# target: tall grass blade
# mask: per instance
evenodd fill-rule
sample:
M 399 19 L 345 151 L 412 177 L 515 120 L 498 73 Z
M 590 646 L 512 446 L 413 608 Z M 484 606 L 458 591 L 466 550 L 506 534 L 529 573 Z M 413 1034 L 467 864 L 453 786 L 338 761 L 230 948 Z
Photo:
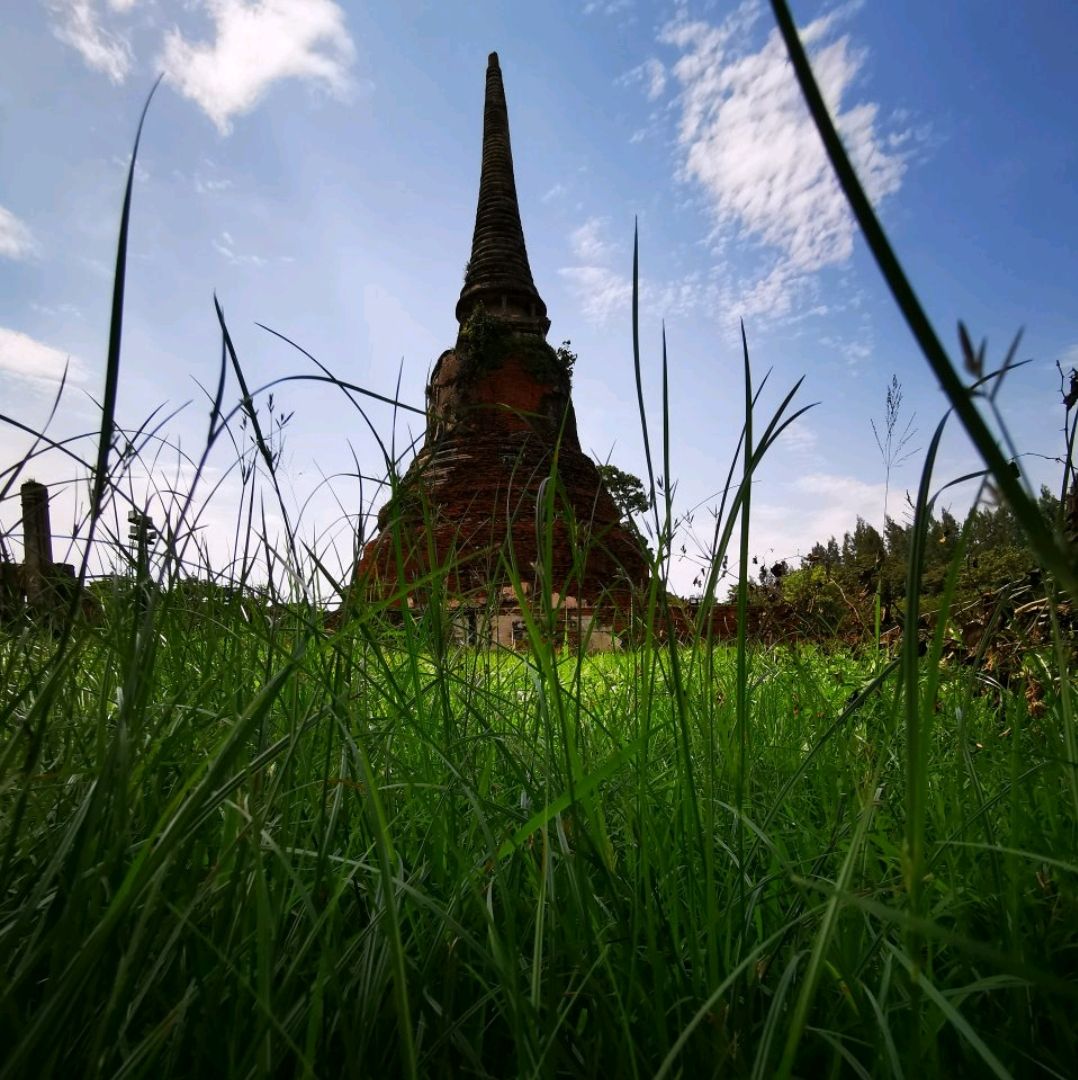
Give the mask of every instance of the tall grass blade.
M 936 334 L 892 248 L 853 167 L 831 119 L 785 0 L 771 0 L 772 8 L 807 105 L 821 137 L 834 171 L 873 255 L 898 306 L 951 405 L 992 474 L 994 481 L 1012 508 L 1040 561 L 1074 597 L 1078 600 L 1078 560 L 1046 526 L 1032 498 L 1021 485 L 1013 463 L 1006 460 Z
M 1012 1074 L 1004 1066 L 954 1005 L 922 973 L 917 979 L 925 994 L 937 1007 L 950 1024 L 955 1028 L 976 1052 L 990 1072 L 1000 1080 L 1011 1080 Z M 916 969 L 915 963 L 905 953 L 893 946 L 888 945 L 889 950 L 898 962 L 913 976 Z
M 144 124 L 152 99 L 163 78 L 163 73 L 155 82 L 148 95 L 141 111 L 129 165 L 121 216 L 114 276 L 108 347 L 106 358 L 105 385 L 101 409 L 101 427 L 90 502 L 91 514 L 90 535 L 87 540 L 86 549 L 88 557 L 95 522 L 100 513 L 109 474 L 109 460 L 115 428 L 115 416 L 119 382 L 129 226 L 137 157 Z

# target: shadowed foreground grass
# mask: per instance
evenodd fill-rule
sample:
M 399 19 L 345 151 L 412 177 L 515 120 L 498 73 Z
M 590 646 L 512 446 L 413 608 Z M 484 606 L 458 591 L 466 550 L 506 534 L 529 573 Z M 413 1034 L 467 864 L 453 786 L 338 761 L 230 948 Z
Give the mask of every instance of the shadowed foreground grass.
M 1078 1054 L 1073 1023 L 1078 871 L 1056 702 L 1034 721 L 1019 690 L 983 692 L 970 669 L 944 670 L 924 762 L 926 859 L 921 914 L 912 914 L 902 853 L 909 793 L 897 666 L 872 681 L 873 663 L 808 649 L 750 653 L 748 750 L 739 773 L 734 650 L 683 649 L 684 715 L 670 686 L 669 653 L 651 649 L 592 658 L 421 649 L 421 627 L 402 635 L 360 620 L 335 636 L 273 624 L 235 602 L 167 593 L 140 624 L 138 592 L 110 598 L 102 626 L 80 631 L 64 665 L 39 681 L 51 643 L 29 632 L 3 641 L 0 915 L 3 1075 L 399 1075 L 774 1075 L 785 1055 L 796 1075 L 1068 1075 Z

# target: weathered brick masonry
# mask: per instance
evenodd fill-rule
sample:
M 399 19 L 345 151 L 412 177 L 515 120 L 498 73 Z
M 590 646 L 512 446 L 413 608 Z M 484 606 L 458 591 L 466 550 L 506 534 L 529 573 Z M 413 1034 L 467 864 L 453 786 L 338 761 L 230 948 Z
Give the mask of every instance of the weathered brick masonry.
M 456 346 L 440 356 L 427 387 L 427 426 L 424 444 L 379 517 L 379 532 L 363 551 L 356 576 L 359 587 L 386 595 L 401 580 L 423 582 L 433 562 L 449 569 L 449 590 L 462 596 L 490 594 L 508 559 L 532 592 L 546 584 L 555 593 L 613 612 L 626 612 L 634 590 L 647 581 L 647 564 L 638 539 L 624 524 L 591 459 L 581 451 L 571 397 L 571 372 L 565 358 L 547 344 L 548 314 L 531 276 L 517 200 L 504 89 L 497 54 L 491 54 L 487 68 L 481 179 L 471 256 L 456 311 L 459 330 Z M 541 581 L 546 537 L 549 543 L 550 582 Z

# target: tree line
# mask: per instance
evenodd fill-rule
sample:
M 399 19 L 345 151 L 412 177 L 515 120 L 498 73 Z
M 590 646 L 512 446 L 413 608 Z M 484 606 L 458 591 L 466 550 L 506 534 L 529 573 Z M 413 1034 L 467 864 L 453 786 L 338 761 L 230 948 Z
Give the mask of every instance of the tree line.
M 879 603 L 881 625 L 886 629 L 900 618 L 906 597 L 906 580 L 913 525 L 912 520 L 899 520 L 887 515 L 882 532 L 862 518 L 839 540 L 834 536 L 814 544 L 797 568 L 784 560 L 768 565 L 757 558 L 752 561 L 759 567 L 750 583 L 750 604 L 785 604 L 838 632 L 870 629 Z M 922 596 L 930 602 L 942 592 L 948 571 L 956 556 L 960 559 L 955 604 L 970 602 L 1009 583 L 1026 583 L 1039 589 L 1041 574 L 1014 513 L 1003 503 L 977 506 L 963 523 L 945 508 L 930 516 L 922 577 Z M 1038 501 L 1039 510 L 1052 525 L 1059 521 L 1060 499 L 1043 485 Z

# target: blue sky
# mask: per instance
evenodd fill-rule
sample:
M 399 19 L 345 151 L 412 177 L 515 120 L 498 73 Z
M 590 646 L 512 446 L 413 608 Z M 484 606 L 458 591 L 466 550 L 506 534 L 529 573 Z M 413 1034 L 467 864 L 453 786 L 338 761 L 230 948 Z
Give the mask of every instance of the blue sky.
M 814 541 L 882 516 L 884 471 L 868 420 L 881 417 L 886 382 L 897 372 L 923 448 L 945 405 L 889 299 L 828 171 L 764 3 L 553 0 L 548 4 L 319 0 L 19 0 L 0 15 L 0 408 L 33 426 L 44 423 L 66 357 L 72 382 L 50 434 L 58 437 L 92 429 L 101 388 L 117 224 L 135 120 L 157 73 L 167 73 L 149 116 L 135 189 L 120 406 L 121 422 L 135 428 L 156 406 L 192 403 L 167 425 L 171 442 L 199 450 L 220 344 L 211 298 L 218 293 L 252 385 L 314 367 L 254 324 L 267 323 L 300 343 L 342 377 L 383 393 L 421 404 L 428 368 L 456 336 L 453 311 L 469 251 L 477 190 L 486 54 L 498 50 L 505 79 L 522 216 L 535 281 L 550 310 L 552 344 L 570 338 L 577 353 L 574 398 L 584 448 L 635 473 L 644 469 L 632 376 L 629 291 L 634 216 L 639 218 L 645 372 L 654 431 L 659 425 L 660 326 L 665 319 L 670 356 L 673 475 L 679 512 L 699 505 L 685 547 L 710 534 L 707 512 L 726 473 L 743 417 L 738 319 L 744 317 L 756 376 L 773 368 L 766 405 L 804 374 L 803 400 L 821 403 L 775 449 L 754 490 L 752 551 L 769 560 L 803 554 Z M 1056 482 L 1061 441 L 1057 363 L 1078 364 L 1074 285 L 1078 277 L 1077 5 L 1070 0 L 866 3 L 796 3 L 794 10 L 843 133 L 903 261 L 947 344 L 960 317 L 997 361 L 1020 326 L 1028 366 L 1010 376 L 1001 408 L 1033 483 Z M 303 536 L 346 552 L 360 493 L 346 471 L 380 472 L 376 445 L 341 396 L 309 382 L 279 389 L 276 407 L 295 412 L 285 431 L 282 476 Z M 226 550 L 241 484 L 222 445 L 207 478 L 221 485 L 204 519 L 212 550 Z M 976 465 L 957 431 L 945 444 L 940 483 Z M 78 479 L 71 463 L 55 453 L 36 462 L 32 474 L 50 483 Z M 892 476 L 892 514 L 918 480 L 919 455 Z M 27 438 L 0 429 L 0 466 L 19 459 Z M 688 592 L 695 569 L 688 560 L 675 569 L 674 584 Z M 85 485 L 54 509 L 60 529 Z M 0 505 L 0 522 L 9 529 L 19 515 L 14 500 Z M 158 485 L 176 466 L 172 451 L 158 461 Z M 390 411 L 374 405 L 370 418 L 388 433 Z

